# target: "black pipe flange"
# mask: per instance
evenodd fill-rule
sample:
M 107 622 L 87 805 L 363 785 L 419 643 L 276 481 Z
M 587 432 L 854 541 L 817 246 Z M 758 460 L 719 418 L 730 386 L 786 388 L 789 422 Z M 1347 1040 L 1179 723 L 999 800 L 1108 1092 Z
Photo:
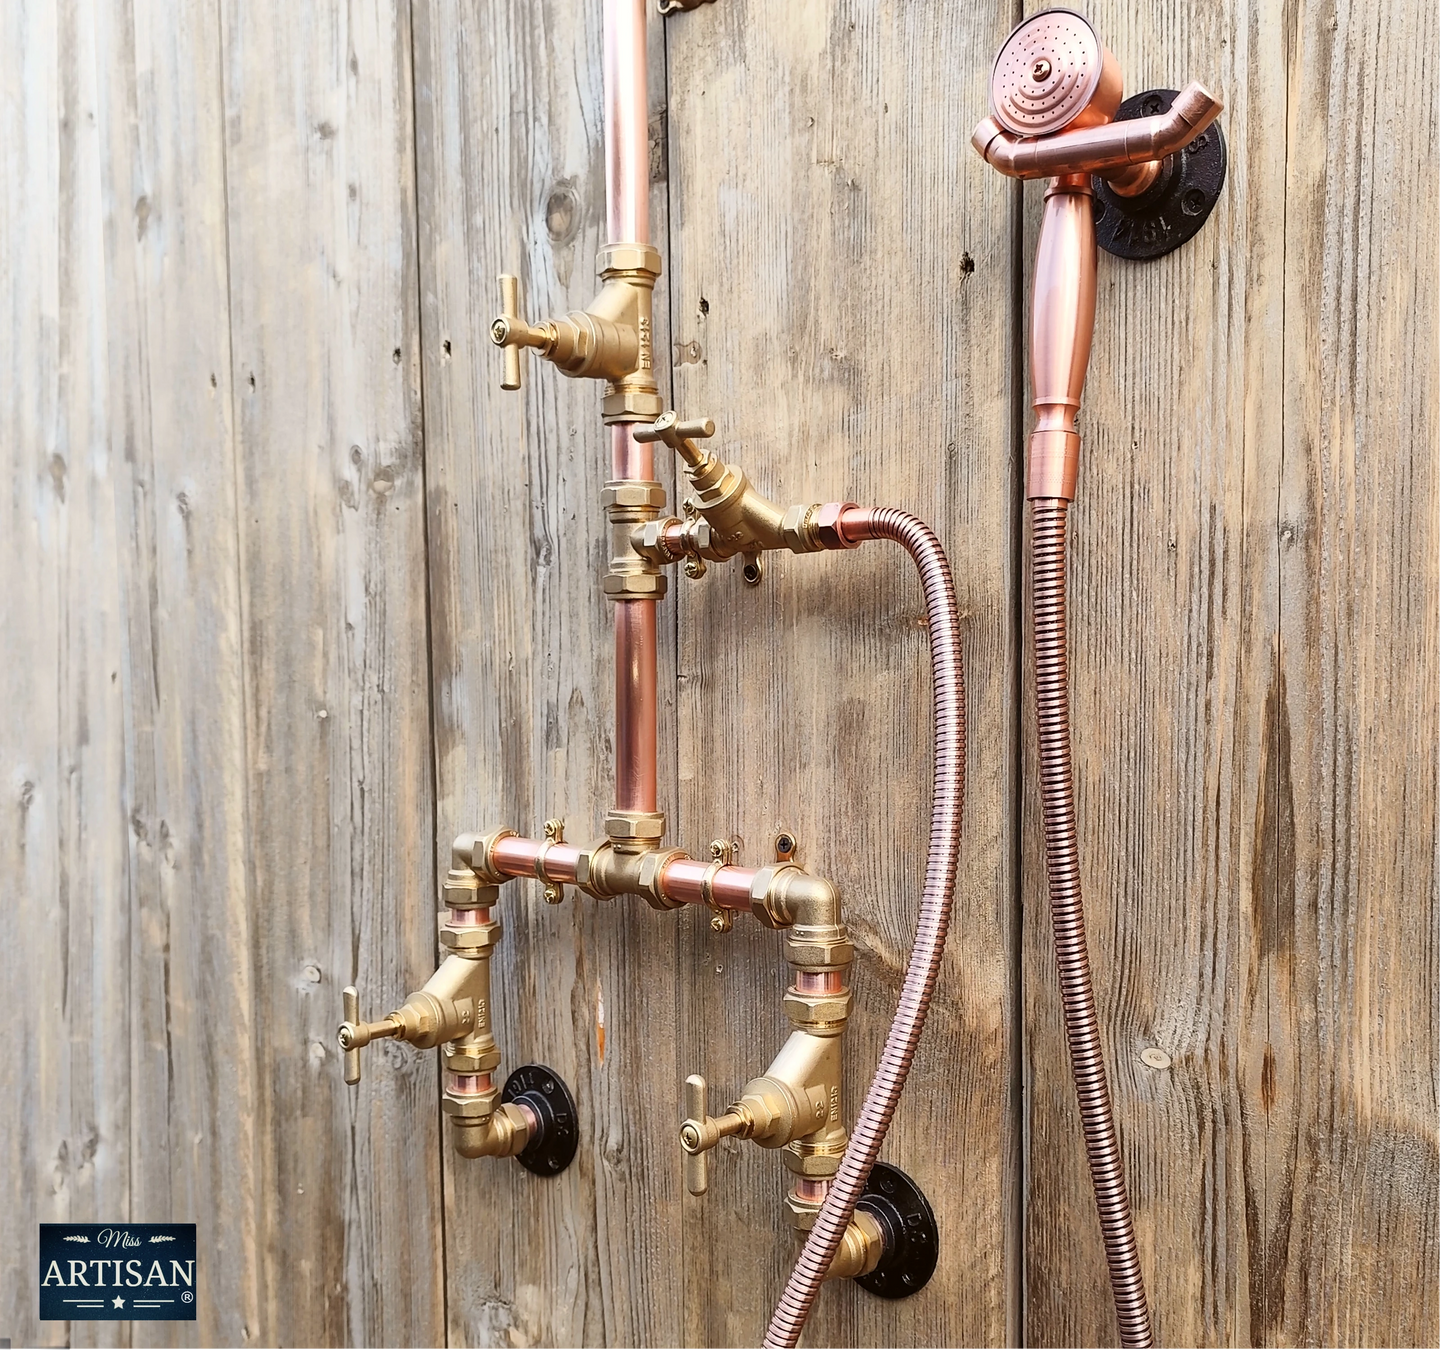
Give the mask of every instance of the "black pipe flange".
M 502 1102 L 525 1106 L 535 1115 L 538 1127 L 515 1160 L 535 1174 L 548 1177 L 562 1173 L 574 1158 L 579 1143 L 578 1112 L 573 1096 L 561 1077 L 543 1064 L 528 1064 L 515 1069 L 508 1077 L 501 1094 Z
M 932 1208 L 915 1182 L 900 1169 L 879 1161 L 872 1168 L 865 1190 L 855 1206 L 876 1218 L 884 1236 L 884 1252 L 877 1267 L 869 1274 L 857 1277 L 854 1282 L 874 1295 L 895 1300 L 919 1292 L 932 1277 L 938 1260 L 938 1229 Z
M 1218 199 L 1226 177 L 1227 149 L 1218 120 L 1181 149 L 1163 159 L 1157 179 L 1146 191 L 1131 199 L 1120 195 L 1103 178 L 1093 178 L 1096 239 L 1100 246 L 1115 256 L 1133 260 L 1152 260 L 1166 255 L 1192 238 L 1202 227 Z M 1133 96 L 1121 103 L 1114 120 L 1121 121 L 1167 112 L 1178 92 L 1157 88 Z

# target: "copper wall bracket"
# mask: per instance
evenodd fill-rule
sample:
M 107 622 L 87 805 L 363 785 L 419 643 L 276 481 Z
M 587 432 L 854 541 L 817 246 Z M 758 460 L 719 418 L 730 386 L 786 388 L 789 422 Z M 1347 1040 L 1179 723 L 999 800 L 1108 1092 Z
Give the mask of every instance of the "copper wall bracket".
M 1159 163 L 1149 184 L 1135 195 L 1097 176 L 1094 180 L 1094 211 L 1096 243 L 1114 256 L 1137 261 L 1153 260 L 1174 251 L 1198 233 L 1210 216 L 1223 188 L 1227 171 L 1227 146 L 1222 128 L 1217 121 Z M 1177 95 L 1177 90 L 1156 89 L 1132 96 L 1121 103 L 1116 114 L 1116 122 L 1168 113 Z

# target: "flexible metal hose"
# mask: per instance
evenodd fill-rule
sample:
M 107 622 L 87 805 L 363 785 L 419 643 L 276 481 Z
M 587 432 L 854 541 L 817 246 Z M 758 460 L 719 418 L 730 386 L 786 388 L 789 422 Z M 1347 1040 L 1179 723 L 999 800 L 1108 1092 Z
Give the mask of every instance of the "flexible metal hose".
M 927 607 L 932 668 L 935 732 L 932 819 L 925 881 L 915 941 L 899 1000 L 878 1068 L 859 1113 L 847 1150 L 769 1325 L 764 1343 L 768 1347 L 794 1347 L 853 1213 L 885 1137 L 922 1032 L 942 956 L 950 916 L 962 820 L 965 776 L 965 728 L 963 667 L 953 582 L 947 560 L 933 532 L 913 515 L 887 507 L 866 511 L 856 508 L 846 512 L 841 525 L 850 540 L 887 538 L 899 542 L 910 554 L 919 570 Z
M 1066 614 L 1066 526 L 1068 502 L 1061 497 L 1032 500 L 1032 583 L 1041 787 L 1048 882 L 1057 962 L 1072 1069 L 1082 1117 L 1085 1142 L 1123 1346 L 1150 1346 L 1152 1342 L 1146 1294 L 1138 1258 L 1124 1172 L 1103 1059 L 1087 947 L 1080 878 L 1071 763 Z

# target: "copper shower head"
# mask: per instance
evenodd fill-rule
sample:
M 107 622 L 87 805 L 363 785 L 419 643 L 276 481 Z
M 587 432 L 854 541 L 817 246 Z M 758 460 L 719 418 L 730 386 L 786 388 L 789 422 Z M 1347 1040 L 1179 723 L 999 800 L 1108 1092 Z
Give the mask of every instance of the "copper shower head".
M 1015 28 L 996 56 L 990 82 L 990 104 L 992 115 L 1001 128 L 1017 136 L 1034 137 L 1104 124 L 1114 117 L 1122 96 L 1123 76 L 1115 59 L 1083 17 L 1066 9 L 1051 9 L 1035 14 Z

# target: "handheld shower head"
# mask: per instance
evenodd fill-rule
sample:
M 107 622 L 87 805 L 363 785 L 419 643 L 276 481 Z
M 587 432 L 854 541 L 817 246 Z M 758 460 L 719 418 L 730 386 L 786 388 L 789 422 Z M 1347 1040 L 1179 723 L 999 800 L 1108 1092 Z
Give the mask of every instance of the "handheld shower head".
M 1079 129 L 1101 125 L 1113 119 L 1121 100 L 1123 80 L 1117 61 L 1084 18 L 1066 9 L 1049 9 L 1031 16 L 1014 29 L 995 58 L 990 81 L 990 110 L 997 124 L 1013 135 L 1028 137 L 1047 136 L 1068 128 Z

